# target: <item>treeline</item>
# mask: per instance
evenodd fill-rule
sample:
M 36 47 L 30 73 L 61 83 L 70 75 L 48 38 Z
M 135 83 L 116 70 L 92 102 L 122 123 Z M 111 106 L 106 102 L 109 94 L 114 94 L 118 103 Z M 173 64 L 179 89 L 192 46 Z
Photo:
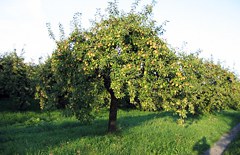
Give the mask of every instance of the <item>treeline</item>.
M 182 116 L 185 117 L 187 113 L 200 114 L 230 108 L 235 110 L 240 108 L 240 83 L 238 77 L 227 69 L 222 68 L 220 64 L 215 64 L 211 61 L 203 59 L 198 57 L 198 54 L 183 54 L 178 55 L 175 63 L 179 68 L 173 76 L 175 76 L 174 80 L 167 79 L 166 81 L 169 81 L 167 89 L 162 89 L 159 93 L 167 95 L 168 94 L 173 94 L 173 97 L 167 103 L 163 103 L 161 97 L 159 99 L 157 104 L 150 108 L 146 108 L 139 103 L 135 103 L 137 99 L 130 101 L 130 97 L 124 97 L 119 104 L 119 107 L 124 107 L 139 108 L 143 110 L 173 110 L 177 112 Z M 61 73 L 68 77 L 63 79 L 57 78 L 57 73 L 53 66 L 58 52 L 54 52 L 52 56 L 47 59 L 44 63 L 36 64 L 24 62 L 24 57 L 19 55 L 15 52 L 11 52 L 0 55 L 0 99 L 11 98 L 13 102 L 17 103 L 16 109 L 21 110 L 27 109 L 33 101 L 36 105 L 36 100 L 42 110 L 45 106 L 48 108 L 65 108 L 70 104 L 69 91 L 73 85 L 69 84 L 71 79 L 70 70 L 72 70 L 78 74 L 78 71 L 74 67 L 78 62 L 75 64 L 71 62 L 66 66 L 65 62 L 61 64 Z M 109 106 L 109 100 L 107 97 L 100 101 L 105 106 Z M 179 109 L 184 109 L 187 111 L 179 111 Z M 63 59 L 69 62 L 69 58 Z M 162 87 L 167 84 L 166 83 L 162 83 Z M 69 54 L 74 54 L 72 50 Z M 154 86 L 154 81 L 151 82 Z M 65 69 L 65 73 L 62 72 Z
M 34 97 L 36 92 L 36 83 L 37 77 L 36 76 L 38 65 L 28 64 L 24 62 L 24 58 L 21 56 L 17 55 L 16 51 L 13 52 L 7 53 L 0 55 L 0 99 L 5 99 L 3 98 L 11 99 L 12 103 L 13 102 L 17 104 L 13 104 L 11 108 L 17 110 L 24 110 L 28 108 L 34 101 Z
M 101 108 L 106 107 L 110 108 L 109 121 L 109 131 L 116 131 L 117 107 L 133 107 L 143 110 L 164 111 L 172 111 L 180 116 L 179 123 L 183 123 L 183 121 L 189 114 L 201 114 L 218 111 L 226 109 L 240 109 L 240 82 L 235 74 L 210 61 L 199 58 L 197 54 L 177 54 L 168 48 L 166 44 L 158 37 L 163 31 L 162 26 L 156 26 L 156 22 L 152 18 L 152 8 L 154 4 L 145 6 L 141 13 L 135 11 L 138 3 L 134 3 L 132 9 L 129 13 L 123 13 L 117 10 L 117 3 L 109 3 L 108 14 L 104 16 L 100 15 L 88 30 L 81 28 L 79 20 L 74 17 L 75 28 L 68 38 L 64 38 L 64 33 L 62 28 L 60 28 L 62 35 L 60 40 L 56 41 L 57 47 L 51 56 L 43 63 L 37 65 L 33 65 L 25 63 L 23 57 L 19 56 L 14 52 L 9 54 L 2 55 L 0 59 L 0 96 L 12 98 L 18 104 L 20 109 L 24 109 L 34 100 L 38 101 L 41 109 L 46 108 L 63 108 L 67 109 L 81 121 L 90 121 Z M 55 39 L 54 35 L 49 28 L 51 38 Z

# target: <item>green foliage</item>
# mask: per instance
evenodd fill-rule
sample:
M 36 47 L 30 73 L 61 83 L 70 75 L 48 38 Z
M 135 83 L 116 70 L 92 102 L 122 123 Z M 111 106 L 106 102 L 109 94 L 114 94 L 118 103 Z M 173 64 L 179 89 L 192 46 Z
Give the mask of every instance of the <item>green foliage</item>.
M 8 97 L 12 100 L 18 105 L 17 108 L 22 110 L 28 107 L 33 100 L 33 96 L 35 91 L 35 83 L 34 78 L 35 80 L 34 74 L 35 76 L 34 70 L 35 66 L 24 63 L 24 58 L 20 56 L 17 55 L 16 52 L 10 52 L 12 53 L 7 53 L 1 56 L 0 57 L 0 96 L 3 97 Z
M 53 106 L 54 104 L 54 108 L 59 104 L 56 103 L 60 102 L 57 100 L 62 96 L 61 92 L 61 88 L 57 86 L 56 79 L 52 71 L 51 60 L 52 59 L 48 58 L 43 65 L 41 62 L 38 66 L 37 75 L 38 76 L 36 88 L 36 92 L 35 96 L 37 100 L 38 98 L 40 102 L 40 108 L 43 109 L 44 105 L 46 109 L 50 109 L 53 108 L 53 107 L 46 105 L 51 105 L 47 103 L 52 103 Z
M 56 41 L 57 47 L 52 56 L 46 63 L 47 70 L 40 74 L 41 80 L 38 88 L 38 98 L 40 99 L 42 107 L 58 105 L 60 101 L 64 102 L 67 108 L 81 120 L 88 121 L 93 119 L 95 113 L 99 111 L 101 107 L 112 105 L 113 101 L 118 102 L 118 106 L 124 101 L 142 110 L 149 110 L 156 111 L 161 110 L 172 111 L 180 117 L 178 123 L 182 124 L 188 115 L 196 115 L 215 112 L 225 109 L 240 109 L 240 82 L 233 73 L 210 61 L 203 60 L 196 54 L 183 54 L 177 55 L 171 50 L 167 46 L 159 37 L 163 32 L 162 26 L 157 26 L 155 21 L 152 18 L 152 11 L 155 1 L 150 5 L 146 5 L 141 12 L 136 12 L 139 0 L 132 4 L 132 10 L 128 13 L 118 11 L 117 1 L 109 3 L 107 10 L 109 14 L 105 15 L 97 13 L 96 18 L 89 29 L 85 30 L 81 28 L 79 19 L 80 14 L 76 14 L 73 21 L 74 29 L 68 38 L 65 38 L 62 25 L 59 25 L 61 34 L 59 42 L 56 40 L 49 26 L 49 35 Z M 50 78 L 45 78 L 44 74 L 48 75 L 51 74 Z
M 171 108 L 175 111 L 183 118 L 187 117 L 187 114 L 201 114 L 208 113 L 230 108 L 239 109 L 240 102 L 240 98 L 238 94 L 239 88 L 238 89 L 239 82 L 234 74 L 218 65 L 217 65 L 210 61 L 205 61 L 199 58 L 196 54 L 192 54 L 188 55 L 182 54 L 179 59 L 178 63 L 180 67 L 177 73 L 178 81 L 173 81 L 173 83 L 176 87 L 175 105 Z
M 106 101 L 112 101 L 114 97 L 119 101 L 126 97 L 137 107 L 143 110 L 158 110 L 163 108 L 170 100 L 173 96 L 173 93 L 169 93 L 171 87 L 169 81 L 174 80 L 178 66 L 176 62 L 177 58 L 175 54 L 169 50 L 165 43 L 157 35 L 162 32 L 161 28 L 156 26 L 155 21 L 151 19 L 152 9 L 152 5 L 147 5 L 141 13 L 136 13 L 132 11 L 129 13 L 119 13 L 116 2 L 110 4 L 108 10 L 109 15 L 104 16 L 99 22 L 93 22 L 92 27 L 88 30 L 84 30 L 79 27 L 74 30 L 67 39 L 57 41 L 57 48 L 52 57 L 51 63 L 53 72 L 57 83 L 61 84 L 61 89 L 65 91 L 69 105 L 67 106 L 74 110 L 78 117 L 86 119 L 93 114 L 90 113 L 98 110 L 101 106 L 105 105 Z M 46 93 L 46 95 L 51 96 L 51 93 Z

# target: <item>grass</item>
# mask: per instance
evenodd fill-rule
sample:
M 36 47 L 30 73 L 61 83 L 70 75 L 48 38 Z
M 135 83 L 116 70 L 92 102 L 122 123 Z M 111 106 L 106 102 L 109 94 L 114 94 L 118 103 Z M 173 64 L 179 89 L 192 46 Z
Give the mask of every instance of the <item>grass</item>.
M 184 155 L 193 154 L 201 154 L 220 138 L 222 134 L 228 131 L 239 122 L 240 116 L 240 112 L 232 111 L 226 111 L 213 115 L 207 115 L 196 118 L 189 118 L 184 125 L 176 125 L 176 118 L 171 113 L 163 112 L 146 112 L 134 110 L 129 111 L 119 110 L 118 115 L 118 123 L 119 131 L 115 134 L 106 134 L 108 113 L 104 112 L 90 125 L 85 125 L 81 124 L 73 117 L 64 117 L 60 111 L 46 112 L 21 112 L 1 111 L 0 116 L 0 154 L 87 154 L 144 154 L 161 154 L 165 155 L 172 154 Z

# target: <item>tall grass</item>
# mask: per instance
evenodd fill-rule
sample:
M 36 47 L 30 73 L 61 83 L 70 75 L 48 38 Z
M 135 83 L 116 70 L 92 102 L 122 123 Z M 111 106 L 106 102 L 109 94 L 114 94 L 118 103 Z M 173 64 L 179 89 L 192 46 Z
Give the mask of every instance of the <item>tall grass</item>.
M 201 154 L 211 146 L 215 142 L 219 139 L 222 134 L 230 130 L 233 126 L 237 124 L 240 119 L 240 113 L 235 111 L 226 111 L 213 115 L 208 115 L 195 118 L 191 118 L 183 125 L 176 124 L 176 118 L 171 113 L 163 112 L 158 113 L 152 112 L 146 112 L 134 110 L 128 111 L 120 110 L 118 114 L 118 125 L 119 131 L 115 134 L 107 134 L 107 112 L 103 112 L 91 125 L 84 125 L 80 123 L 73 117 L 64 117 L 60 111 L 46 112 L 0 112 L 0 154 L 75 154 L 148 154 L 176 154 L 180 155 L 193 154 Z

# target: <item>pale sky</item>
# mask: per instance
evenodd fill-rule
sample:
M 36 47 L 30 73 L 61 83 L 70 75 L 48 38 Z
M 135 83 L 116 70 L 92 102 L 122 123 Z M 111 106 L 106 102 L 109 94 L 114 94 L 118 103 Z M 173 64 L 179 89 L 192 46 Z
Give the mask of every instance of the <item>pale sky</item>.
M 160 24 L 167 19 L 169 21 L 165 27 L 166 31 L 162 38 L 166 39 L 171 46 L 181 48 L 186 41 L 187 43 L 184 49 L 191 53 L 199 49 L 202 49 L 201 57 L 209 58 L 212 54 L 215 61 L 220 60 L 225 66 L 229 66 L 232 71 L 233 67 L 235 72 L 240 73 L 240 0 L 158 0 L 158 2 L 154 9 L 154 18 Z M 90 26 L 89 20 L 94 18 L 96 8 L 100 8 L 104 12 L 109 0 L 22 0 L 0 0 L 0 53 L 11 51 L 16 48 L 19 53 L 23 47 L 25 50 L 24 58 L 25 57 L 27 61 L 34 60 L 37 62 L 39 57 L 50 55 L 55 47 L 54 41 L 49 38 L 46 26 L 46 22 L 50 22 L 56 37 L 58 37 L 58 23 L 62 23 L 65 29 L 66 34 L 70 34 L 70 22 L 72 19 L 75 12 L 82 12 L 82 22 L 84 27 L 87 28 Z M 128 11 L 133 0 L 118 0 L 120 9 L 123 10 Z M 151 2 L 151 0 L 141 0 L 143 5 Z

